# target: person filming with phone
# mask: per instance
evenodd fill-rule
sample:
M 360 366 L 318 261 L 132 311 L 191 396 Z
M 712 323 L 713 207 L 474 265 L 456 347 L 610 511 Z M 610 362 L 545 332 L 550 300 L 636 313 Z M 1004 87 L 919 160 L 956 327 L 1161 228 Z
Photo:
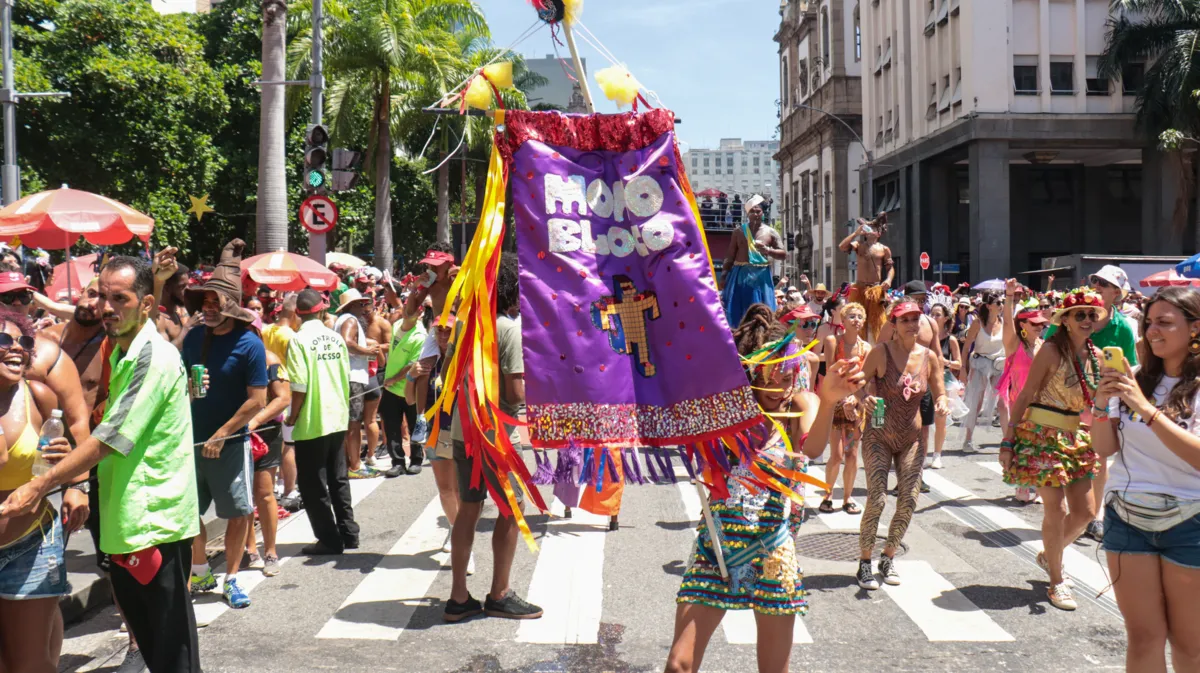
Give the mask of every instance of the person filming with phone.
M 1167 671 L 1166 645 L 1169 641 L 1174 671 L 1200 671 L 1200 398 L 1200 291 L 1189 287 L 1162 288 L 1145 309 L 1142 324 L 1145 346 L 1141 368 L 1130 367 L 1130 355 L 1117 348 L 1106 349 L 1096 400 L 1093 446 L 1100 457 L 1114 456 L 1105 493 L 1103 543 L 1117 603 L 1125 620 L 1127 634 L 1126 667 L 1128 671 Z

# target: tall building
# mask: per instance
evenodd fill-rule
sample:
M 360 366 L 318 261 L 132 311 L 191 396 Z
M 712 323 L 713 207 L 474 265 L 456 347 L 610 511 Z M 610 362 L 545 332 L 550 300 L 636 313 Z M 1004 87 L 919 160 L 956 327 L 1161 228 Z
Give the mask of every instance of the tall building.
M 934 261 L 960 265 L 960 274 L 946 276 L 945 281 L 977 281 L 1040 268 L 1042 258 L 1076 252 L 1108 254 L 1180 254 L 1194 245 L 1194 223 L 1181 230 L 1171 225 L 1179 184 L 1177 162 L 1149 147 L 1135 127 L 1132 112 L 1145 65 L 1131 64 L 1116 82 L 1097 77 L 1097 61 L 1105 46 L 1109 0 L 861 0 L 862 29 L 864 137 L 873 162 L 872 209 L 889 211 L 892 228 L 887 241 L 898 258 L 900 279 L 918 276 L 917 256 L 926 250 Z
M 567 110 L 570 105 L 574 88 L 578 86 L 574 79 L 568 76 L 569 66 L 565 66 L 561 59 L 553 55 L 548 55 L 543 59 L 526 58 L 524 62 L 529 70 L 542 76 L 548 80 L 547 84 L 532 89 L 528 94 L 530 107 L 534 108 L 540 105 L 552 105 L 561 110 Z M 585 73 L 588 71 L 586 58 L 581 58 L 581 64 Z
M 771 225 L 779 228 L 779 208 L 778 165 L 774 157 L 779 148 L 778 141 L 743 141 L 739 138 L 721 139 L 717 149 L 692 148 L 681 155 L 692 190 L 698 194 L 707 190 L 716 190 L 723 195 L 712 197 L 698 197 L 701 214 L 706 230 L 710 253 L 717 264 L 723 259 L 733 229 L 741 225 L 744 216 L 742 204 L 757 193 L 769 202 L 764 205 L 764 218 Z M 777 264 L 776 273 L 783 273 L 783 266 Z
M 840 241 L 846 234 L 846 223 L 860 216 L 860 170 L 865 157 L 861 131 L 861 78 L 862 44 L 857 0 L 785 0 L 781 7 L 781 25 L 774 39 L 779 43 L 781 146 L 778 156 L 782 191 L 783 230 L 795 243 L 795 256 L 789 256 L 786 272 L 793 277 L 806 273 L 814 284 L 822 282 L 831 287 L 851 279 L 848 256 L 837 249 Z

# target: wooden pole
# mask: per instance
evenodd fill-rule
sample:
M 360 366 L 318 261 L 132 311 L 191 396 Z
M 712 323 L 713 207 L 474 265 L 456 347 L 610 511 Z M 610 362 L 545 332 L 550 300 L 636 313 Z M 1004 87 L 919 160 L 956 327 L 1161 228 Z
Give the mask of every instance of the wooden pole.
M 723 579 L 728 580 L 729 574 L 725 562 L 721 540 L 711 509 L 707 493 L 704 486 L 700 481 L 694 481 L 701 502 L 704 519 L 710 535 L 710 540 L 713 551 L 718 563 L 720 573 Z
M 576 75 L 580 84 L 582 93 L 589 113 L 595 113 L 595 110 L 590 91 L 586 73 L 583 68 L 575 43 L 571 27 L 569 23 L 563 20 L 562 25 L 564 33 L 571 55 Z

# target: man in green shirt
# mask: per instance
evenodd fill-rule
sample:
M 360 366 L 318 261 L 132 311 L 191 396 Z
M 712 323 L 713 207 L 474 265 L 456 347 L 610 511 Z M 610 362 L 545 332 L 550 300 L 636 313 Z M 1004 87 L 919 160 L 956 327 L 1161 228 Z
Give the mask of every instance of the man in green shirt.
M 389 478 L 405 474 L 418 474 L 421 470 L 423 451 L 421 444 L 410 439 L 407 463 L 403 445 L 402 423 L 407 422 L 410 432 L 416 427 L 417 411 L 416 400 L 408 401 L 405 396 L 405 388 L 408 380 L 417 378 L 422 372 L 419 357 L 427 337 L 427 331 L 421 320 L 422 312 L 416 312 L 405 316 L 393 326 L 387 363 L 385 369 L 383 398 L 380 405 L 380 413 L 383 418 L 388 450 L 394 466 L 384 473 Z
M 296 312 L 303 323 L 289 343 L 286 370 L 292 394 L 289 418 L 284 425 L 293 427 L 298 487 L 317 542 L 300 550 L 307 555 L 339 554 L 359 546 L 359 527 L 354 519 L 345 453 L 342 448 L 349 421 L 349 354 L 341 336 L 324 325 L 324 318 L 329 306 L 318 291 L 307 289 L 298 294 Z
M 111 374 L 103 421 L 90 436 L 49 471 L 13 492 L 0 508 L 0 519 L 25 512 L 55 487 L 68 482 L 99 464 L 101 551 L 112 555 L 111 587 L 151 672 L 200 672 L 195 620 L 188 591 L 191 539 L 199 533 L 199 516 L 187 376 L 178 351 L 160 335 L 148 316 L 157 303 L 153 290 L 154 277 L 148 264 L 133 257 L 115 257 L 106 264 L 99 277 L 99 297 L 96 310 L 114 347 L 110 360 Z M 63 453 L 65 438 L 53 441 L 47 452 Z

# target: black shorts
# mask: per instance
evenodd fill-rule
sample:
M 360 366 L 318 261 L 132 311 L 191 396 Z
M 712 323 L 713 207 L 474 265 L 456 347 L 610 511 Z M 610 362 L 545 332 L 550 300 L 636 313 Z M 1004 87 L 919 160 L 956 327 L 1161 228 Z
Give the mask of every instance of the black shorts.
M 268 452 L 260 458 L 254 461 L 253 470 L 258 472 L 280 467 L 282 460 L 282 450 L 283 440 L 281 428 L 272 421 L 272 424 L 277 426 L 268 430 L 258 432 L 259 437 L 268 445 Z
M 368 382 L 365 387 L 365 392 L 364 401 L 373 401 L 381 399 L 382 393 L 381 379 L 377 375 L 369 377 Z
M 483 482 L 479 483 L 478 487 L 472 487 L 473 459 L 467 456 L 465 443 L 458 440 L 453 440 L 453 455 L 457 473 L 459 497 L 465 503 L 482 503 L 487 499 L 489 491 Z M 500 483 L 495 472 L 484 463 L 482 470 L 482 477 L 497 491 L 501 491 Z M 510 486 L 514 491 L 518 505 L 523 505 L 523 492 L 512 476 L 510 476 Z
M 923 428 L 935 424 L 935 411 L 933 399 L 931 391 L 927 390 L 922 398 L 920 405 L 920 415 Z

